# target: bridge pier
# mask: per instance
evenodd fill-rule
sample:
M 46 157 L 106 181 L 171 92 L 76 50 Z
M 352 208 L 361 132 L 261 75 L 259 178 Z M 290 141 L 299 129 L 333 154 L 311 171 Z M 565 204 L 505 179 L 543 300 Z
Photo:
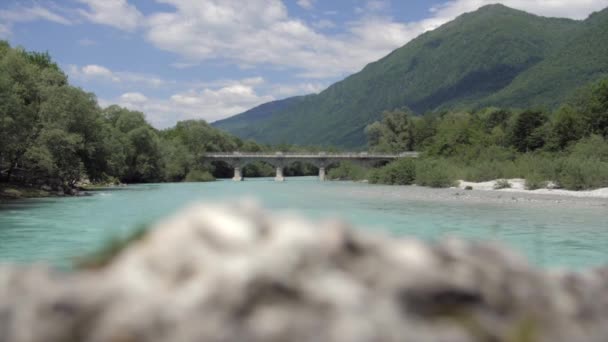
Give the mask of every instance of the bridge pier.
M 233 181 L 242 181 L 243 179 L 241 171 L 241 168 L 239 166 L 235 166 L 234 169 L 234 174 Z
M 321 181 L 325 181 L 326 179 L 326 172 L 325 167 L 319 167 L 319 180 Z
M 277 166 L 276 169 L 276 174 L 275 181 L 278 182 L 282 182 L 286 179 L 284 179 L 283 171 L 283 167 L 281 166 Z

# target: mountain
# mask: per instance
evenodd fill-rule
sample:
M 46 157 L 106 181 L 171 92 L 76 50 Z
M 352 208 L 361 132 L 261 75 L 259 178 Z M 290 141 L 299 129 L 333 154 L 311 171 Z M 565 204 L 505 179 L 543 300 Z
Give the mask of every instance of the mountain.
M 282 100 L 274 101 L 263 104 L 240 114 L 221 120 L 217 121 L 212 125 L 227 131 L 231 132 L 239 137 L 243 139 L 257 139 L 258 133 L 254 126 L 251 125 L 257 123 L 270 119 L 276 114 L 286 109 L 292 105 L 300 103 L 303 99 L 302 95 L 297 97 L 292 97 Z
M 555 107 L 579 87 L 608 74 L 608 9 L 595 13 L 584 21 L 540 17 L 500 5 L 489 5 L 471 13 L 465 14 L 433 31 L 425 33 L 380 60 L 367 65 L 363 70 L 331 86 L 319 94 L 287 99 L 258 107 L 248 112 L 214 123 L 217 127 L 243 137 L 266 143 L 290 143 L 308 145 L 332 145 L 353 148 L 365 146 L 364 127 L 378 119 L 384 110 L 407 107 L 419 114 L 437 110 L 494 106 L 521 108 L 529 106 Z

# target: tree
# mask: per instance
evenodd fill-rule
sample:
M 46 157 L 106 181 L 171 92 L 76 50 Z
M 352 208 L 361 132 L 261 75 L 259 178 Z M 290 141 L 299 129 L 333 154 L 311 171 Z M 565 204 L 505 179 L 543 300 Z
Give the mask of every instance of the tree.
M 596 134 L 608 138 L 608 77 L 595 83 L 581 90 L 572 102 L 573 107 L 577 110 L 581 112 L 584 121 L 587 134 Z
M 585 124 L 582 116 L 571 106 L 564 106 L 557 111 L 552 126 L 552 132 L 550 139 L 554 149 L 559 150 L 563 150 L 572 143 L 581 139 L 585 134 Z
M 413 125 L 410 120 L 409 115 L 407 110 L 397 110 L 383 113 L 383 118 L 381 122 L 376 122 L 368 126 L 365 131 L 368 138 L 368 143 L 371 150 L 378 152 L 400 152 L 413 150 L 414 146 L 414 138 Z
M 543 125 L 547 122 L 547 117 L 543 111 L 527 110 L 517 115 L 509 134 L 509 143 L 520 152 L 526 152 L 533 151 L 543 146 L 545 142 L 542 129 Z

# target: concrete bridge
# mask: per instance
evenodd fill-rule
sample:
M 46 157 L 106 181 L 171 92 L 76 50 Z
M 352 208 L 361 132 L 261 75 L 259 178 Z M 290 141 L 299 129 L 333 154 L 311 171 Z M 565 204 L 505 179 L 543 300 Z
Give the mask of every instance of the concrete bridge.
M 275 167 L 276 171 L 275 181 L 284 181 L 283 169 L 290 164 L 296 162 L 306 162 L 311 164 L 319 169 L 319 180 L 324 181 L 326 177 L 326 168 L 333 164 L 343 161 L 351 161 L 364 166 L 373 166 L 383 162 L 389 162 L 397 159 L 406 158 L 418 158 L 418 152 L 406 152 L 398 154 L 380 154 L 363 152 L 359 153 L 285 153 L 281 152 L 271 153 L 249 153 L 234 152 L 230 153 L 208 153 L 203 156 L 204 160 L 209 162 L 218 161 L 224 162 L 231 166 L 234 170 L 233 181 L 240 181 L 243 179 L 242 170 L 247 164 L 259 161 L 265 162 Z

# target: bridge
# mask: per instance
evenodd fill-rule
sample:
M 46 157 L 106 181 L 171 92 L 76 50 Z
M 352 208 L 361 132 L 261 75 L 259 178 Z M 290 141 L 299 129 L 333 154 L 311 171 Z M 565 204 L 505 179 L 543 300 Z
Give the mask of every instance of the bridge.
M 285 153 L 281 152 L 271 153 L 248 153 L 234 152 L 230 153 L 208 153 L 203 156 L 203 160 L 209 162 L 219 161 L 224 162 L 234 169 L 234 181 L 243 181 L 242 168 L 249 164 L 257 161 L 261 161 L 272 165 L 276 170 L 276 175 L 275 180 L 280 182 L 285 180 L 283 173 L 284 168 L 290 164 L 296 162 L 307 162 L 313 165 L 319 169 L 319 180 L 324 181 L 326 177 L 326 168 L 331 165 L 344 161 L 351 161 L 363 166 L 373 166 L 383 162 L 389 162 L 397 159 L 406 158 L 418 158 L 418 152 L 406 152 L 398 154 L 388 154 L 368 153 L 364 152 L 358 153 Z

